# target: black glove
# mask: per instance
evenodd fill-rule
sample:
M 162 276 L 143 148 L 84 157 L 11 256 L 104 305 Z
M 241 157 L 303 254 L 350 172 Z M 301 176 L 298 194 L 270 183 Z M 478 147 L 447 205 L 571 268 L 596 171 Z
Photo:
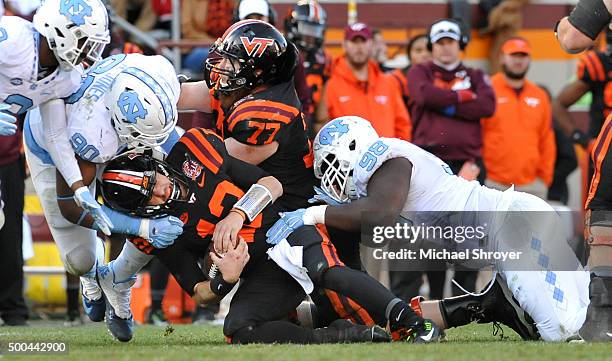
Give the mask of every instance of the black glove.
M 572 142 L 576 144 L 580 144 L 583 148 L 587 147 L 590 141 L 590 139 L 587 134 L 583 132 L 580 130 L 576 129 L 572 134 L 571 136 Z

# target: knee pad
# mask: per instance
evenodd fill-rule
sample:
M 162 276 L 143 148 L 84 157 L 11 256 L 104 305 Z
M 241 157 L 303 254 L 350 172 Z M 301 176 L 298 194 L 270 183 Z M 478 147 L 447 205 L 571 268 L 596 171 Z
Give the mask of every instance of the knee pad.
M 231 335 L 226 335 L 226 340 L 227 338 L 228 343 L 235 344 L 248 344 L 254 342 L 255 330 L 255 326 L 250 325 L 242 328 L 238 330 Z
M 92 248 L 85 245 L 80 245 L 69 251 L 65 256 L 65 264 L 66 270 L 70 273 L 74 275 L 79 276 L 83 275 L 89 272 L 94 266 L 96 262 L 96 248 L 92 249 Z

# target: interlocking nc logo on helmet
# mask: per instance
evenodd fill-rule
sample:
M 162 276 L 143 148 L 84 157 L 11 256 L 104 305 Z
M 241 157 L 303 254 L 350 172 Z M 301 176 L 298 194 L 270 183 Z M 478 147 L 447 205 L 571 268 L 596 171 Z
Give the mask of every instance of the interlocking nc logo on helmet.
M 274 40 L 269 38 L 265 38 L 255 37 L 252 39 L 242 36 L 244 37 L 240 37 L 242 43 L 246 50 L 248 55 L 252 57 L 261 57 L 264 53 L 268 46 L 272 46 L 274 44 Z
M 139 98 L 137 92 L 127 90 L 121 93 L 117 102 L 117 106 L 119 107 L 122 114 L 130 124 L 135 124 L 139 118 L 144 120 L 148 113 Z
M 85 16 L 92 16 L 92 7 L 84 0 L 61 0 L 60 5 L 60 14 L 66 16 L 71 21 L 78 26 L 85 25 Z

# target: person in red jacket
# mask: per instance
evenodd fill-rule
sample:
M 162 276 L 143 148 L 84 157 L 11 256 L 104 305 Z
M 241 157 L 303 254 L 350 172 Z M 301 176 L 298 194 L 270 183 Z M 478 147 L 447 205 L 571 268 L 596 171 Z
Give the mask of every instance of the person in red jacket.
M 411 129 L 410 117 L 402 100 L 402 94 L 394 79 L 389 75 L 383 73 L 379 67 L 370 57 L 372 50 L 372 30 L 365 24 L 359 22 L 345 28 L 345 40 L 343 44 L 345 55 L 337 58 L 333 62 L 331 75 L 326 88 L 325 97 L 328 113 L 328 119 L 333 119 L 341 116 L 354 115 L 370 120 L 375 130 L 383 137 L 395 137 L 410 141 Z
M 430 28 L 428 46 L 432 52 L 433 61 L 412 66 L 408 74 L 408 85 L 411 98 L 410 114 L 413 122 L 413 143 L 437 156 L 447 163 L 454 172 L 458 173 L 465 166 L 471 168 L 475 165 L 480 169 L 477 179 L 483 184 L 485 175 L 482 159 L 482 140 L 480 122 L 481 118 L 492 116 L 495 110 L 495 96 L 488 77 L 480 70 L 467 67 L 462 62 L 460 58 L 461 51 L 467 46 L 467 37 L 462 32 L 460 24 L 450 19 L 444 19 L 434 23 Z
M 482 157 L 482 140 L 480 119 L 493 115 L 495 108 L 495 96 L 488 77 L 480 70 L 466 67 L 460 59 L 461 51 L 467 46 L 468 38 L 462 31 L 460 23 L 450 19 L 443 19 L 432 24 L 428 33 L 428 47 L 432 52 L 432 61 L 412 66 L 408 73 L 407 80 L 409 92 L 411 97 L 410 112 L 413 124 L 412 142 L 422 148 L 437 156 L 447 163 L 453 172 L 469 180 L 477 179 L 483 185 L 486 177 Z M 456 267 L 455 280 L 470 292 L 475 290 L 477 273 Z M 453 294 L 457 295 L 461 293 L 457 287 L 453 287 Z

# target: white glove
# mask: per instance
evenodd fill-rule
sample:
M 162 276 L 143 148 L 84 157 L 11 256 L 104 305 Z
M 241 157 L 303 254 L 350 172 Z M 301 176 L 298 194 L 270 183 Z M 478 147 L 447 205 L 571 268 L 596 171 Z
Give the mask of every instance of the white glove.
M 93 217 L 95 222 L 98 227 L 105 235 L 110 236 L 113 225 L 108 217 L 101 208 L 100 204 L 96 201 L 91 193 L 90 193 L 88 188 L 83 186 L 77 189 L 74 194 L 74 198 L 76 203 Z
M 16 134 L 17 128 L 16 121 L 16 117 L 3 111 L 9 109 L 10 107 L 9 105 L 4 103 L 0 103 L 0 136 L 8 136 Z

